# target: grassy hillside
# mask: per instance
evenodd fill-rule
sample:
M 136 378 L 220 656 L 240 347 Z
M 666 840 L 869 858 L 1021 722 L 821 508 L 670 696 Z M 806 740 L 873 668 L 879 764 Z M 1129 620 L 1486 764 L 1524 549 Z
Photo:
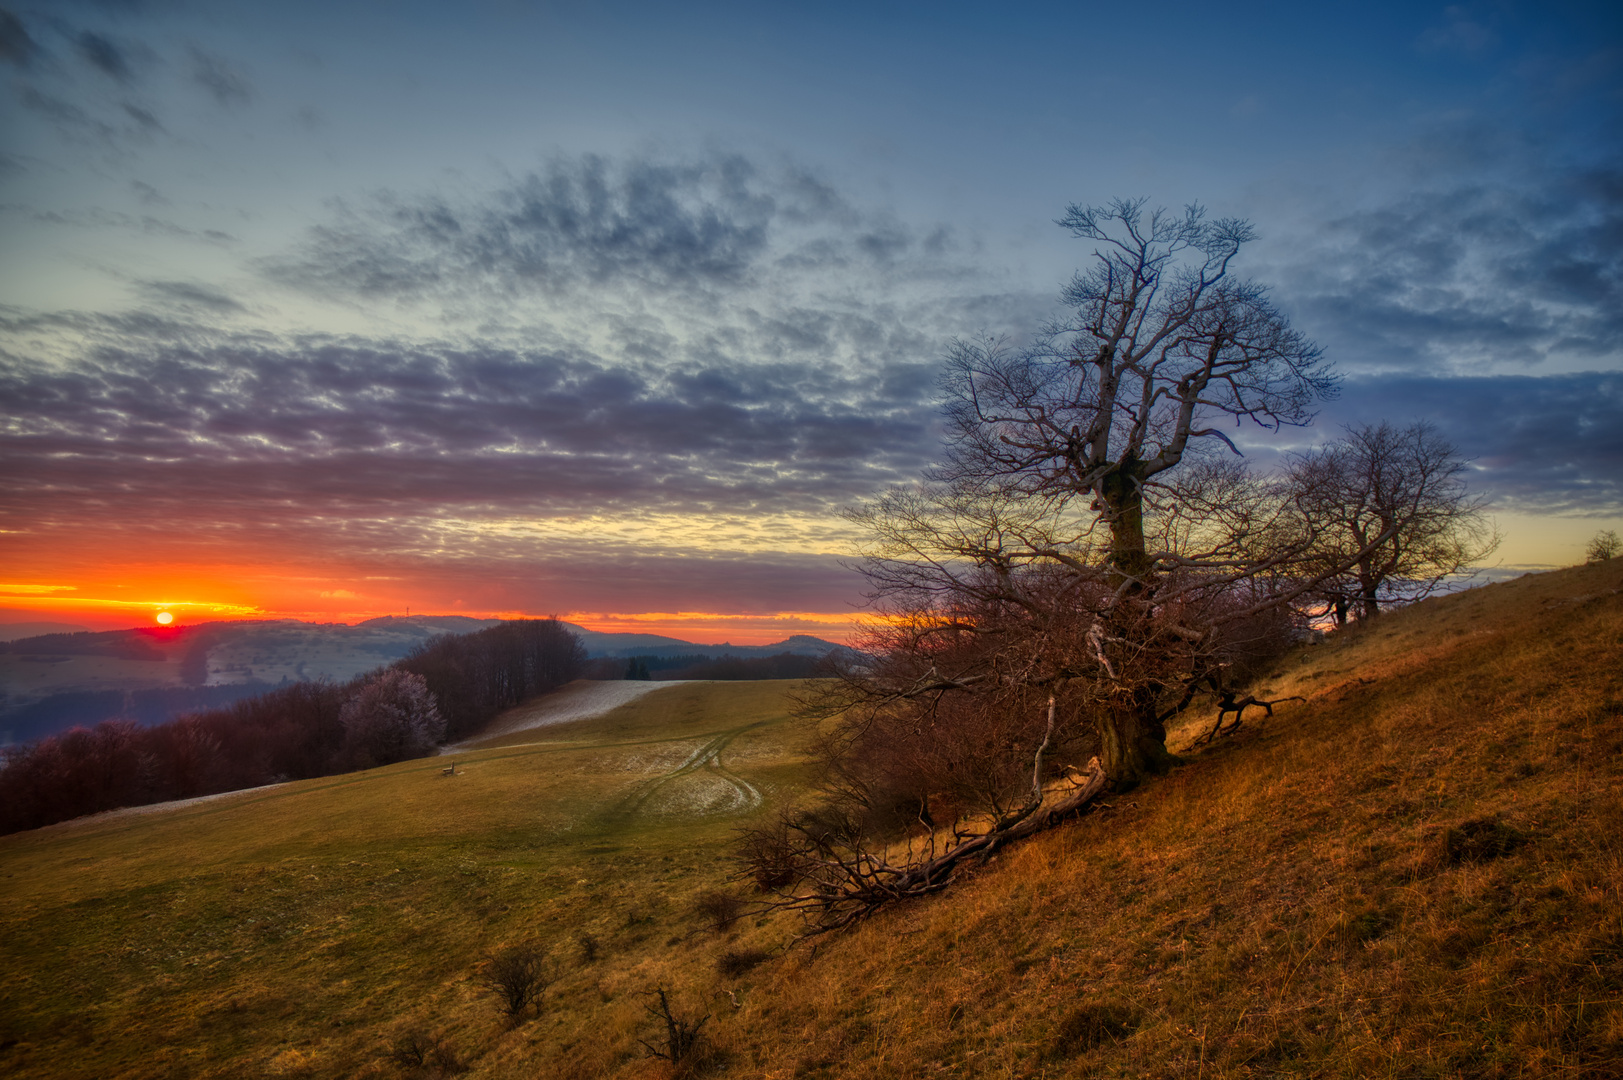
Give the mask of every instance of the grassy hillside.
M 688 684 L 661 689 L 605 718 L 513 737 L 462 755 L 459 776 L 440 776 L 444 759 L 292 785 L 157 813 L 85 821 L 0 840 L 0 1071 L 9 1076 L 660 1076 L 636 1040 L 655 1037 L 642 992 L 663 985 L 692 1018 L 711 1013 L 696 1074 L 776 1077 L 1393 1076 L 1618 1076 L 1623 1066 L 1623 559 L 1435 599 L 1286 658 L 1267 681 L 1268 696 L 1305 696 L 1199 754 L 1172 776 L 995 858 L 948 893 L 886 912 L 851 932 L 777 954 L 796 928 L 785 919 L 748 920 L 717 932 L 691 912 L 697 895 L 721 885 L 728 836 L 804 779 L 803 729 L 786 717 L 783 683 Z M 531 941 L 550 947 L 561 973 L 539 1017 L 509 1025 L 478 982 L 481 960 L 504 945 Z M 407 1035 L 428 1050 L 423 1065 L 400 1063 L 389 1053 Z M 746 971 L 737 958 L 753 950 L 776 955 Z M 1204 717 L 1174 735 L 1188 743 Z
M 629 1028 L 650 966 L 684 952 L 665 943 L 692 930 L 692 898 L 724 882 L 714 854 L 725 845 L 738 816 L 800 778 L 799 741 L 786 723 L 785 683 L 678 684 L 654 692 L 598 722 L 546 728 L 510 745 L 243 793 L 155 812 L 113 814 L 0 839 L 0 1073 L 10 1077 L 372 1075 L 398 1035 L 421 1031 L 469 1057 L 504 1055 L 560 1033 L 551 1020 L 506 1032 L 475 980 L 483 957 L 505 945 L 535 940 L 553 946 L 571 974 L 559 993 L 578 1013 L 579 1036 L 622 1051 L 596 1013 Z M 583 934 L 597 940 L 598 961 L 577 968 Z

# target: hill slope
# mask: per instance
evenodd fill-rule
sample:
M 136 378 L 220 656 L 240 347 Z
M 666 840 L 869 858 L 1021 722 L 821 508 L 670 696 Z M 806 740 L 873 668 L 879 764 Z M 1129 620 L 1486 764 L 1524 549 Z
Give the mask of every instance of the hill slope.
M 709 1014 L 699 1074 L 778 1077 L 1041 1076 L 1614 1076 L 1623 1065 L 1623 560 L 1437 598 L 1283 660 L 1267 696 L 1306 696 L 1199 754 L 1171 777 L 1001 855 L 947 893 L 886 912 L 853 931 L 748 966 L 750 951 L 776 951 L 797 929 L 781 918 L 750 919 L 718 932 L 692 913 L 696 898 L 722 884 L 730 831 L 805 781 L 804 729 L 787 716 L 783 684 L 684 684 L 660 689 L 602 719 L 543 729 L 532 742 L 465 752 L 457 777 L 440 776 L 446 757 L 160 812 L 90 820 L 0 840 L 0 1071 L 17 1076 L 613 1076 L 658 1075 L 636 1040 L 655 1039 L 642 992 L 664 986 L 690 1019 Z M 540 1017 L 509 1026 L 479 982 L 482 957 L 525 940 L 551 947 L 560 972 Z M 1174 739 L 1191 740 L 1206 718 L 1192 719 Z

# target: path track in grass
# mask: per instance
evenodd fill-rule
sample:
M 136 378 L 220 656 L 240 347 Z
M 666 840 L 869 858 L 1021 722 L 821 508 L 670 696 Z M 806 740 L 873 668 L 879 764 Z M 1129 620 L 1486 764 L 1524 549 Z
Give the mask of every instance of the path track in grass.
M 691 754 L 674 770 L 640 783 L 615 810 L 616 815 L 627 816 L 637 813 L 657 795 L 668 794 L 668 785 L 684 779 L 701 779 L 718 781 L 731 789 L 732 799 L 727 811 L 752 809 L 762 804 L 762 794 L 754 785 L 726 768 L 721 761 L 721 754 L 736 737 L 763 725 L 755 723 L 715 734 Z

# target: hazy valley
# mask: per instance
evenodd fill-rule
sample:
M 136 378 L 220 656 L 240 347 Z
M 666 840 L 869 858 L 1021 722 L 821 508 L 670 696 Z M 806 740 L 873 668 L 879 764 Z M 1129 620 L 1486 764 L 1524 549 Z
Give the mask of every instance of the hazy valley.
M 341 683 L 399 659 L 438 634 L 463 634 L 496 624 L 499 620 L 449 616 L 380 617 L 354 625 L 309 623 L 292 620 L 230 622 L 93 633 L 54 633 L 0 643 L 0 744 L 29 741 L 77 725 L 87 726 L 124 715 L 150 725 L 182 713 L 217 707 L 285 683 L 326 679 Z M 762 658 L 784 653 L 819 657 L 837 646 L 817 638 L 798 636 L 769 646 L 702 645 L 657 635 L 596 632 L 565 623 L 582 641 L 589 657 L 611 659 L 633 656 Z

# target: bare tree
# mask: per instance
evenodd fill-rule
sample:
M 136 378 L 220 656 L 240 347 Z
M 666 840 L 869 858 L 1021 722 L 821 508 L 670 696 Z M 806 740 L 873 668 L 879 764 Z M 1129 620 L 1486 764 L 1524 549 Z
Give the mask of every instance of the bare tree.
M 777 906 L 801 910 L 821 929 L 841 926 L 892 900 L 944 888 L 962 864 L 1171 767 L 1165 725 L 1203 695 L 1231 706 L 1238 700 L 1225 684 L 1294 632 L 1290 603 L 1312 586 L 1302 575 L 1319 533 L 1312 501 L 1287 483 L 1253 477 L 1220 424 L 1250 422 L 1269 429 L 1308 422 L 1313 401 L 1334 391 L 1320 350 L 1288 324 L 1258 284 L 1232 278 L 1229 264 L 1253 232 L 1245 222 L 1208 219 L 1198 206 L 1176 215 L 1121 200 L 1104 208 L 1072 207 L 1060 224 L 1095 244 L 1093 267 L 1075 277 L 1062 296 L 1071 312 L 1020 350 L 994 342 L 955 342 L 943 381 L 948 454 L 919 484 L 892 490 L 850 515 L 869 537 L 860 562 L 876 614 L 862 647 L 873 660 L 852 668 L 810 706 L 838 719 L 828 739 L 830 806 L 793 815 L 748 837 L 746 865 Z
M 843 926 L 892 901 L 944 888 L 962 865 L 1171 767 L 1167 723 L 1201 699 L 1218 706 L 1208 740 L 1233 729 L 1246 708 L 1278 705 L 1239 690 L 1248 672 L 1300 632 L 1296 604 L 1392 544 L 1410 518 L 1390 518 L 1343 544 L 1334 475 L 1256 477 L 1219 425 L 1249 422 L 1267 429 L 1307 423 L 1314 400 L 1334 392 L 1334 382 L 1318 349 L 1273 309 L 1262 286 L 1230 277 L 1230 262 L 1253 233 L 1243 221 L 1208 221 L 1198 206 L 1173 216 L 1132 201 L 1070 210 L 1061 224 L 1096 244 L 1092 269 L 1078 274 L 1063 294 L 1071 313 L 1022 350 L 988 342 L 953 345 L 944 382 L 949 453 L 919 484 L 894 489 L 850 514 L 869 539 L 860 557 L 874 611 L 860 662 L 806 704 L 827 718 L 828 803 L 748 833 L 742 859 L 771 906 L 802 911 L 818 931 Z
M 1586 549 L 1586 564 L 1597 564 L 1610 560 L 1623 552 L 1623 544 L 1615 530 L 1602 530 L 1592 538 Z
M 1463 573 L 1497 547 L 1498 538 L 1484 516 L 1484 499 L 1470 497 L 1463 479 L 1469 465 L 1432 425 L 1422 422 L 1400 429 L 1383 422 L 1348 427 L 1340 440 L 1291 461 L 1291 477 L 1322 527 L 1317 540 L 1315 570 L 1321 583 L 1316 591 L 1338 623 L 1345 626 L 1350 610 L 1363 619 L 1374 618 L 1383 606 L 1412 602 L 1431 594 L 1440 584 Z
M 971 507 L 980 537 L 953 537 L 949 556 L 978 565 L 992 594 L 1014 581 L 1016 567 L 1039 566 L 1062 579 L 1063 611 L 1040 612 L 1012 587 L 999 596 L 1045 624 L 1060 614 L 1083 666 L 1063 676 L 1102 675 L 1105 691 L 1095 710 L 1104 771 L 1118 790 L 1168 768 L 1161 694 L 1166 688 L 1166 643 L 1204 639 L 1208 628 L 1183 617 L 1188 607 L 1208 607 L 1219 591 L 1267 572 L 1281 557 L 1256 550 L 1265 533 L 1279 538 L 1278 511 L 1235 470 L 1210 467 L 1189 478 L 1186 461 L 1210 461 L 1210 446 L 1235 448 L 1218 425 L 1248 420 L 1268 428 L 1309 422 L 1312 402 L 1335 389 L 1321 352 L 1271 305 L 1265 287 L 1231 276 L 1231 261 L 1255 233 L 1245 221 L 1208 218 L 1198 205 L 1178 214 L 1146 209 L 1141 200 L 1118 200 L 1105 207 L 1071 206 L 1059 224 L 1095 245 L 1093 266 L 1075 276 L 1062 294 L 1071 314 L 1048 328 L 1033 348 L 1016 350 L 959 342 L 950 353 L 944 384 L 950 447 L 947 459 L 930 477 L 948 490 L 949 514 Z M 913 524 L 894 502 L 873 508 L 864 519 L 889 541 Z M 895 593 L 897 582 L 881 561 L 897 557 L 881 549 L 867 566 L 879 594 Z M 1200 521 L 1187 513 L 1192 502 L 1208 501 L 1225 519 Z M 925 545 L 904 542 L 905 559 L 918 559 Z M 942 566 L 940 549 L 926 560 Z

